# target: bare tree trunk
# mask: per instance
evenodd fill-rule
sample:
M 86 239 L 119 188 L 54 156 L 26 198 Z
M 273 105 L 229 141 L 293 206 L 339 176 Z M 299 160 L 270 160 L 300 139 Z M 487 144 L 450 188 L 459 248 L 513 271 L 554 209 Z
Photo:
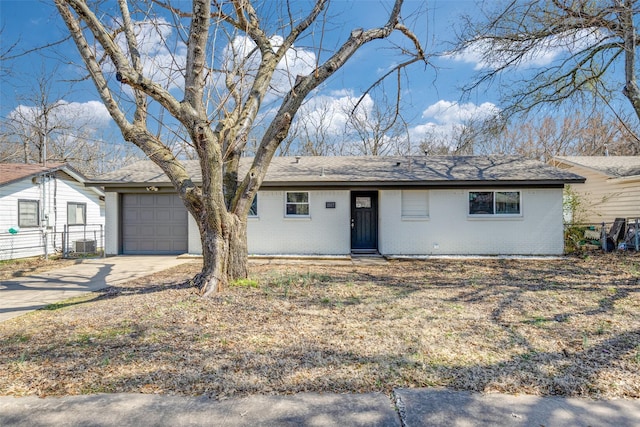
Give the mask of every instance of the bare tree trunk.
M 206 296 L 222 291 L 227 287 L 230 281 L 247 277 L 248 273 L 247 262 L 247 241 L 246 222 L 242 222 L 239 217 L 233 214 L 227 214 L 223 220 L 222 233 L 217 229 L 200 225 L 200 232 L 202 244 L 203 260 L 203 270 L 194 278 L 194 283 L 200 290 L 201 295 Z M 210 224 L 210 221 L 203 221 L 204 224 Z
M 229 222 L 233 224 L 231 228 L 231 232 L 229 236 L 228 248 L 229 252 L 228 265 L 227 269 L 228 277 L 232 280 L 247 278 L 248 274 L 248 262 L 247 258 L 248 254 L 247 233 L 247 223 L 241 219 L 238 215 L 231 215 L 231 219 Z
M 255 9 L 251 0 L 224 2 L 205 0 L 193 0 L 185 12 L 165 2 L 150 2 L 148 21 L 170 12 L 177 18 L 190 19 L 187 38 L 175 36 L 175 40 L 185 44 L 186 62 L 179 72 L 184 78 L 183 100 L 178 100 L 169 89 L 170 85 L 162 79 L 151 79 L 143 71 L 146 57 L 126 0 L 117 1 L 123 19 L 116 20 L 115 28 L 124 40 L 114 38 L 111 19 L 103 20 L 100 4 L 78 0 L 54 0 L 55 4 L 71 35 L 100 96 L 125 139 L 140 148 L 169 178 L 187 209 L 198 225 L 202 244 L 203 269 L 193 280 L 204 296 L 222 291 L 232 280 L 247 277 L 247 216 L 252 202 L 265 176 L 270 162 L 279 145 L 288 134 L 291 121 L 306 98 L 339 69 L 365 44 L 390 37 L 396 31 L 403 34 L 412 48 L 403 52 L 415 51 L 410 59 L 392 68 L 397 71 L 415 62 L 425 60 L 425 54 L 417 37 L 401 23 L 400 14 L 403 0 L 395 0 L 387 21 L 383 26 L 366 30 L 356 28 L 343 43 L 313 68 L 296 77 L 291 87 L 283 87 L 283 98 L 255 151 L 253 163 L 244 177 L 238 175 L 239 159 L 246 150 L 251 131 L 268 107 L 261 105 L 273 86 L 278 65 L 294 47 L 294 42 L 316 31 L 315 23 L 330 4 L 329 0 L 317 0 L 302 10 L 299 19 L 289 10 L 289 32 L 276 47 L 260 16 L 261 8 Z M 196 185 L 179 156 L 149 125 L 149 103 L 152 99 L 180 123 L 180 129 L 190 135 L 190 144 L 198 155 L 202 175 L 201 185 Z M 212 71 L 207 64 L 215 56 L 209 49 L 220 34 L 228 30 L 230 45 L 240 32 L 256 47 L 247 54 L 239 53 L 224 70 Z M 220 73 L 225 79 L 227 92 L 209 98 L 205 91 Z M 130 86 L 135 96 L 120 97 L 124 85 Z M 115 68 L 115 79 L 109 77 L 113 70 L 103 68 L 107 62 Z M 253 67 L 254 59 L 259 60 L 258 69 Z M 128 49 L 123 49 L 121 41 L 126 41 Z M 110 61 L 97 60 L 103 56 Z

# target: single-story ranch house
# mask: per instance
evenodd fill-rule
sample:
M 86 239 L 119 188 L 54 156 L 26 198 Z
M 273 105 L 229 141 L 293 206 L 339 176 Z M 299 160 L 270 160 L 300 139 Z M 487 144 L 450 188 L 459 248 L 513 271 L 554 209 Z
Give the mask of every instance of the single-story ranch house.
M 390 256 L 412 256 L 458 254 L 492 255 L 497 254 L 548 255 L 563 254 L 563 188 L 565 184 L 582 183 L 585 178 L 538 161 L 506 156 L 403 156 L 393 157 L 274 157 L 257 197 L 248 222 L 248 248 L 251 255 L 348 255 L 356 253 L 377 253 Z M 202 253 L 196 222 L 189 216 L 166 176 L 150 161 L 142 161 L 101 177 L 90 184 L 104 187 L 106 194 L 106 254 L 161 254 Z M 197 161 L 185 161 L 196 183 L 201 179 Z M 247 169 L 252 159 L 245 157 L 243 167 Z

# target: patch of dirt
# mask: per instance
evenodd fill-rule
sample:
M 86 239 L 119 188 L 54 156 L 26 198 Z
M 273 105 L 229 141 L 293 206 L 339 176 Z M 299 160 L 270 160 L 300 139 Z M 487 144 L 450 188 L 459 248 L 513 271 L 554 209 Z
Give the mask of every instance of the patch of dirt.
M 202 299 L 187 281 L 199 270 L 199 264 L 186 264 L 158 274 L 108 288 L 102 292 L 0 323 L 0 395 L 68 395 L 104 392 L 122 392 L 206 395 L 219 399 L 256 394 L 287 394 L 301 392 L 389 392 L 396 387 L 422 387 L 439 386 L 472 391 L 611 398 L 640 398 L 640 256 L 601 255 L 585 259 L 570 257 L 557 260 L 513 260 L 495 259 L 461 260 L 393 261 L 385 265 L 251 265 L 250 280 L 242 281 L 210 299 Z

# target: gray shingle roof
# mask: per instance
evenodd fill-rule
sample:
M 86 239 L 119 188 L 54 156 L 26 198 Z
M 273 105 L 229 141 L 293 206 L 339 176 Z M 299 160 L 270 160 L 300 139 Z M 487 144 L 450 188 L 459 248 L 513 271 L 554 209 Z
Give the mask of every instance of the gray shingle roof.
M 584 178 L 577 175 L 548 165 L 542 162 L 513 156 L 407 156 L 381 157 L 368 156 L 345 157 L 274 157 L 262 186 L 308 185 L 319 186 L 346 185 L 452 185 L 493 183 L 532 184 L 562 184 L 566 182 L 583 182 Z M 128 185 L 168 184 L 169 180 L 155 164 L 146 160 L 96 178 L 93 183 L 108 186 Z M 198 161 L 184 161 L 185 165 L 195 183 L 201 181 Z M 242 158 L 240 172 L 242 177 L 253 158 Z
M 573 165 L 582 166 L 602 173 L 612 177 L 627 177 L 640 175 L 640 156 L 558 156 L 553 159 L 569 165 Z

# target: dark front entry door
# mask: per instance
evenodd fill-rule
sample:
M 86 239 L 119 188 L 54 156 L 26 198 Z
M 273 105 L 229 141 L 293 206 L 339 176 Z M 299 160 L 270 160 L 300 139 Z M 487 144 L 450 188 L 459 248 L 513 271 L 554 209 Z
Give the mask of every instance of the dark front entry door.
M 378 203 L 378 192 L 351 192 L 351 248 L 353 252 L 361 252 L 365 253 L 376 252 L 378 248 L 378 227 L 377 229 L 378 217 L 377 209 Z

